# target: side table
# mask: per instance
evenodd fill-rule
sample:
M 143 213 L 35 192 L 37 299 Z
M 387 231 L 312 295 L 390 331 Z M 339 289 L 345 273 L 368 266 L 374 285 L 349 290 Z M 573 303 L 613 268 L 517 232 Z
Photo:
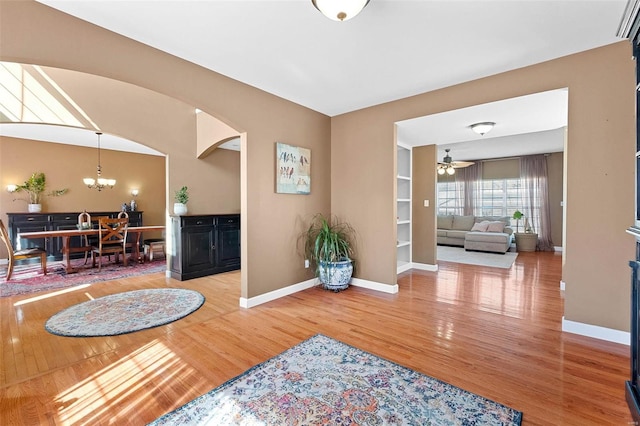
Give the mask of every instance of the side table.
M 529 252 L 536 251 L 537 244 L 538 238 L 538 233 L 514 233 L 515 237 L 516 249 L 519 252 Z

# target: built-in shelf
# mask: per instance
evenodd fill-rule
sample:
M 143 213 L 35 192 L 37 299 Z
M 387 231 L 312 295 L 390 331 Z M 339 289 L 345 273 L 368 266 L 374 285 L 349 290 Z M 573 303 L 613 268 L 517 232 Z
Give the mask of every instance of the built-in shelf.
M 397 143 L 397 176 L 396 180 L 397 190 L 396 196 L 397 220 L 397 273 L 405 271 L 411 268 L 411 231 L 411 201 L 412 151 L 412 147 Z

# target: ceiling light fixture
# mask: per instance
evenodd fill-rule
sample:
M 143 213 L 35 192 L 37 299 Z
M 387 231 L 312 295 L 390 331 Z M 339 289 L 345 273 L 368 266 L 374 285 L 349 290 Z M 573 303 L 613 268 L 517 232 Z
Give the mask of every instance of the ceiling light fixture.
M 100 132 L 95 132 L 98 137 L 98 156 L 97 175 L 97 179 L 89 178 L 84 178 L 83 181 L 88 188 L 95 189 L 99 191 L 106 187 L 113 188 L 116 183 L 116 179 L 107 179 L 101 177 L 100 152 L 100 136 L 103 134 Z
M 443 162 L 438 165 L 437 172 L 440 175 L 444 175 L 446 172 L 449 176 L 455 174 L 455 170 L 453 166 L 453 163 L 452 158 L 449 154 L 450 149 L 445 149 L 446 154 L 444 158 L 443 157 Z
M 496 123 L 494 122 L 479 122 L 481 123 L 477 123 L 470 125 L 470 128 L 476 133 L 482 136 L 492 130 Z
M 369 0 L 311 0 L 314 6 L 324 15 L 330 19 L 337 21 L 345 21 L 354 17 L 362 11 L 369 2 Z

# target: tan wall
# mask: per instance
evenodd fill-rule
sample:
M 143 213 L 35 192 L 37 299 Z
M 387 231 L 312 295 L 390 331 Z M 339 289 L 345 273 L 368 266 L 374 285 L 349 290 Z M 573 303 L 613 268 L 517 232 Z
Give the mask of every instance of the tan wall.
M 9 193 L 5 190 L 8 184 L 21 184 L 34 172 L 39 171 L 44 172 L 47 180 L 47 192 L 56 189 L 68 188 L 68 192 L 61 197 L 43 197 L 43 212 L 113 211 L 119 211 L 123 203 L 130 203 L 131 199 L 130 191 L 134 188 L 139 189 L 139 194 L 135 199 L 139 210 L 143 212 L 143 224 L 148 225 L 165 224 L 165 157 L 106 150 L 101 150 L 102 176 L 117 179 L 115 188 L 99 191 L 87 188 L 82 181 L 82 177 L 95 177 L 97 161 L 96 149 L 86 148 L 63 144 L 51 143 L 4 137 L 0 137 L 0 218 L 7 224 L 7 213 L 27 212 L 27 202 L 23 200 L 27 194 L 23 192 Z M 7 259 L 6 251 L 2 246 L 0 257 Z
M 427 145 L 413 148 L 412 189 L 412 262 L 430 265 L 436 265 L 436 179 L 437 175 L 433 167 L 437 160 L 437 145 Z M 429 200 L 429 207 L 424 206 L 424 200 Z
M 629 272 L 626 262 L 634 256 L 634 240 L 625 234 L 625 229 L 633 223 L 634 209 L 634 66 L 629 43 L 624 41 L 612 45 L 432 92 L 334 117 L 332 121 L 332 210 L 351 222 L 366 237 L 366 252 L 361 253 L 362 278 L 393 285 L 396 279 L 393 203 L 394 122 L 499 100 L 565 87 L 569 87 L 569 109 L 566 157 L 566 231 L 563 278 L 566 284 L 565 301 L 565 317 L 569 320 L 621 330 L 629 330 Z M 602 159 L 608 158 L 613 151 L 620 161 L 615 168 Z M 348 163 L 346 159 L 361 158 L 358 162 Z
M 551 233 L 552 241 L 555 247 L 563 247 L 563 241 L 563 171 L 564 153 L 551 153 L 547 158 L 548 178 L 549 197 L 551 228 Z
M 241 134 L 244 146 L 241 154 L 242 272 L 241 296 L 252 297 L 302 281 L 311 277 L 296 249 L 297 233 L 304 228 L 304 221 L 317 212 L 330 213 L 330 119 L 326 116 L 151 48 L 31 1 L 0 2 L 0 60 L 41 65 L 73 70 L 113 79 L 102 79 L 107 86 L 120 80 L 140 87 L 106 93 L 101 99 L 96 94 L 97 87 L 89 84 L 71 96 L 81 98 L 80 104 L 91 110 L 89 114 L 104 132 L 120 135 L 158 150 L 168 155 L 167 167 L 169 203 L 173 202 L 173 191 L 186 184 L 190 189 L 189 213 L 220 212 L 215 181 L 212 177 L 207 159 L 197 160 L 197 153 L 207 149 L 196 145 L 195 106 L 219 119 Z M 311 196 L 274 194 L 276 141 L 312 149 L 312 172 Z

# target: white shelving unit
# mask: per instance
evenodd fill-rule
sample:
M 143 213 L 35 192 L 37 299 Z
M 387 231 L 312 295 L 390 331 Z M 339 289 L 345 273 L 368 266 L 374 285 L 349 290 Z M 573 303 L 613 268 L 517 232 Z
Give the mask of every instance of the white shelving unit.
M 399 273 L 410 269 L 412 260 L 411 255 L 412 252 L 411 247 L 411 194 L 412 156 L 412 147 L 399 143 L 397 145 L 397 215 L 397 272 Z

